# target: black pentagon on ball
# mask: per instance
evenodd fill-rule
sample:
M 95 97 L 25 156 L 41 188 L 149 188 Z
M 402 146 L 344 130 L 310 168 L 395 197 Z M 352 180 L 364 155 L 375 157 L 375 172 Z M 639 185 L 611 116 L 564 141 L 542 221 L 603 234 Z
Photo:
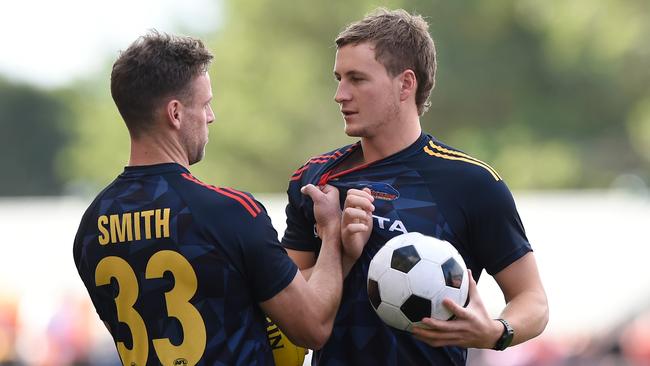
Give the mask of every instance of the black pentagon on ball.
M 370 301 L 375 310 L 378 308 L 381 302 L 379 287 L 377 281 L 370 279 L 369 278 L 368 283 L 368 288 L 367 288 Z
M 431 312 L 432 308 L 431 301 L 428 299 L 423 298 L 416 295 L 411 295 L 403 304 L 400 308 L 403 314 L 412 322 L 417 322 L 421 321 L 425 317 L 431 317 Z
M 462 268 L 456 260 L 452 257 L 450 258 L 441 265 L 442 269 L 445 280 L 446 285 L 450 287 L 459 288 L 461 287 L 464 272 Z
M 391 262 L 391 268 L 402 272 L 407 273 L 420 261 L 420 257 L 417 251 L 413 245 L 409 245 L 397 249 L 393 251 Z

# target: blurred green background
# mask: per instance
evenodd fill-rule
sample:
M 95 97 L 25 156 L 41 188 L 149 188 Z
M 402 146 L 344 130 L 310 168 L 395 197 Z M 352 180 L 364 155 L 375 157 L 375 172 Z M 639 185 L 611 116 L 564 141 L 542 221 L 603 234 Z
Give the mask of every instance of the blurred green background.
M 200 32 L 186 32 L 183 25 L 161 31 L 192 34 L 203 38 L 216 56 L 211 69 L 216 119 L 212 126 L 207 158 L 192 169 L 194 173 L 210 183 L 256 192 L 283 192 L 290 174 L 309 157 L 353 141 L 343 134 L 343 122 L 333 98 L 336 83 L 332 75 L 334 54 L 333 39 L 344 26 L 378 6 L 399 7 L 426 16 L 437 47 L 439 64 L 436 87 L 431 95 L 432 107 L 421 120 L 425 131 L 493 165 L 513 189 L 558 189 L 623 187 L 638 190 L 650 183 L 650 4 L 647 0 L 555 1 L 358 1 L 298 2 L 282 0 L 226 0 L 219 3 L 220 21 Z M 7 172 L 0 181 L 0 196 L 93 194 L 120 172 L 128 158 L 129 138 L 109 93 L 110 67 L 119 50 L 128 47 L 129 40 L 112 51 L 100 68 L 68 84 L 45 88 L 5 78 L 0 83 L 0 162 Z M 44 68 L 50 55 L 43 55 Z
M 422 117 L 423 130 L 497 168 L 513 191 L 536 256 L 549 298 L 552 317 L 543 336 L 504 352 L 470 350 L 469 366 L 650 365 L 650 272 L 647 262 L 650 246 L 650 1 L 632 0 L 352 1 L 301 2 L 282 0 L 115 0 L 108 2 L 76 0 L 23 0 L 3 4 L 0 26 L 0 234 L 3 264 L 0 268 L 0 365 L 119 365 L 113 342 L 97 317 L 72 263 L 71 245 L 81 215 L 96 193 L 121 172 L 129 157 L 129 136 L 109 94 L 110 67 L 120 51 L 149 29 L 201 37 L 216 56 L 210 71 L 213 84 L 215 121 L 211 126 L 206 158 L 192 168 L 193 173 L 208 183 L 254 192 L 267 208 L 280 235 L 284 229 L 287 178 L 309 157 L 355 141 L 344 135 L 342 118 L 333 97 L 337 85 L 332 73 L 335 52 L 334 39 L 343 27 L 379 6 L 402 8 L 425 16 L 438 50 L 438 73 L 430 110 Z M 493 315 L 503 308 L 502 294 L 490 276 L 483 276 L 478 289 Z

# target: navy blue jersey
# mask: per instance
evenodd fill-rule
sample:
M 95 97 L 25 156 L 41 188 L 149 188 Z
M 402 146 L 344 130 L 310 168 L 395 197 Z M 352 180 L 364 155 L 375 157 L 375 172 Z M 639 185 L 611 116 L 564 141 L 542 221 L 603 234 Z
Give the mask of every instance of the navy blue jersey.
M 297 273 L 297 268 L 278 242 L 277 235 L 263 206 L 248 193 L 204 184 L 178 164 L 169 163 L 142 167 L 127 167 L 117 179 L 101 192 L 84 214 L 74 242 L 74 261 L 99 316 L 109 327 L 124 365 L 273 365 L 273 358 L 266 334 L 264 314 L 257 304 L 274 296 L 288 285 Z
M 311 159 L 293 174 L 288 188 L 287 227 L 281 243 L 287 248 L 318 253 L 321 241 L 314 233 L 313 202 L 300 193 L 300 187 L 306 184 L 330 184 L 339 188 L 342 203 L 348 189 L 369 187 L 373 193 L 375 210 L 372 234 L 360 257 L 345 280 L 341 304 L 337 314 L 332 335 L 322 350 L 314 352 L 313 365 L 465 365 L 467 349 L 456 347 L 433 348 L 417 340 L 408 333 L 391 328 L 383 323 L 374 311 L 368 299 L 366 282 L 370 261 L 380 248 L 392 237 L 408 232 L 418 232 L 448 241 L 456 247 L 477 280 L 484 268 L 489 274 L 495 274 L 527 253 L 531 250 L 510 192 L 498 173 L 488 165 L 423 134 L 416 142 L 402 151 L 379 161 L 334 173 L 333 169 L 361 147 L 359 142 Z

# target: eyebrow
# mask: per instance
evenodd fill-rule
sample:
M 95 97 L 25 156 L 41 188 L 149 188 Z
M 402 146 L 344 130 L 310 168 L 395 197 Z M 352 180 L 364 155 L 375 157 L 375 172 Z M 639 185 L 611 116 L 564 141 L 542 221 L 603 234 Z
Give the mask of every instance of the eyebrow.
M 361 71 L 355 70 L 351 70 L 344 73 L 345 76 L 367 76 L 367 74 Z M 335 77 L 339 77 L 341 76 L 338 72 L 334 71 L 334 75 Z

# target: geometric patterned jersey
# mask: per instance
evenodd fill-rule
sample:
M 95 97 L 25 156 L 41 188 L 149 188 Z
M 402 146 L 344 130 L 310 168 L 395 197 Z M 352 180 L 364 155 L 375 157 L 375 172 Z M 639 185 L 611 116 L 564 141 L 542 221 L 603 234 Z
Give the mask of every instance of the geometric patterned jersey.
M 406 232 L 418 232 L 447 241 L 456 247 L 477 281 L 483 269 L 493 275 L 532 250 L 526 236 L 511 193 L 497 172 L 486 164 L 440 142 L 429 135 L 423 134 L 412 145 L 397 153 L 378 161 L 338 172 L 331 170 L 360 148 L 359 142 L 310 159 L 292 175 L 288 188 L 287 225 L 281 245 L 294 250 L 319 252 L 320 240 L 315 233 L 312 201 L 300 193 L 300 187 L 308 183 L 333 185 L 338 188 L 342 204 L 349 188 L 369 188 L 374 196 L 373 231 L 361 255 L 345 280 L 341 304 L 336 317 L 332 335 L 322 350 L 314 352 L 312 365 L 465 365 L 467 350 L 459 347 L 433 348 L 415 339 L 410 333 L 394 329 L 384 324 L 376 314 L 368 299 L 366 282 L 370 261 L 377 252 L 390 238 Z
M 265 316 L 257 303 L 269 299 L 287 286 L 298 271 L 277 239 L 277 234 L 264 207 L 249 194 L 232 189 L 212 186 L 201 182 L 179 164 L 168 163 L 148 166 L 128 167 L 93 201 L 82 218 L 74 243 L 74 261 L 100 318 L 106 323 L 114 340 L 123 365 L 266 365 L 274 363 L 266 332 Z

